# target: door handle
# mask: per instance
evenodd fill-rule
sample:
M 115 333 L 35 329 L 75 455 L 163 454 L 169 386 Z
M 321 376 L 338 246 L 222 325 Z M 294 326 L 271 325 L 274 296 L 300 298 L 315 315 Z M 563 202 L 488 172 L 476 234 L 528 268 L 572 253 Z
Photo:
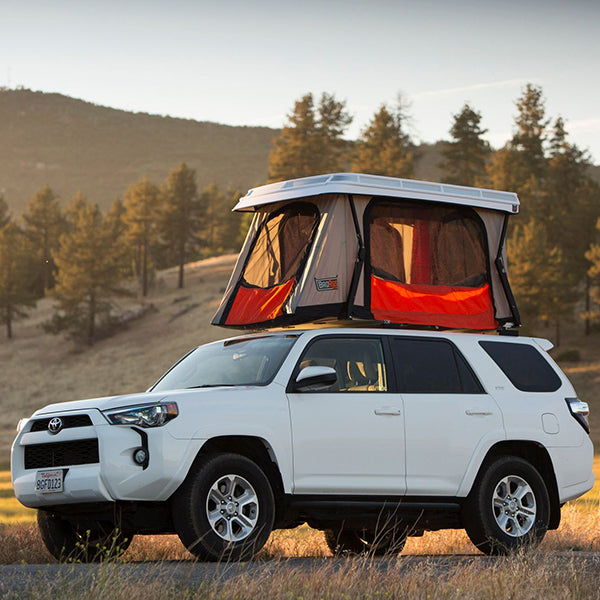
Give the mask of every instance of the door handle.
M 376 409 L 375 408 L 374 412 L 376 415 L 380 415 L 395 416 L 401 415 L 401 411 L 399 408 L 393 407 L 384 407 Z
M 475 408 L 473 409 L 469 409 L 465 410 L 465 414 L 469 416 L 489 416 L 493 414 L 492 412 L 481 408 Z

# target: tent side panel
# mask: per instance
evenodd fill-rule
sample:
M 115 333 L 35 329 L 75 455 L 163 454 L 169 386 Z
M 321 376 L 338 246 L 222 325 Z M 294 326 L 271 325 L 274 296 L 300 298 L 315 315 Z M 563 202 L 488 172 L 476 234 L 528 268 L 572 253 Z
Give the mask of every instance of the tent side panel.
M 338 317 L 340 307 L 346 303 L 352 270 L 356 258 L 357 244 L 346 195 L 328 197 L 319 205 L 321 220 L 317 234 L 303 273 L 287 307 L 287 312 L 294 313 L 299 309 L 310 307 L 321 307 L 321 317 Z
M 243 285 L 239 287 L 232 306 L 227 317 L 225 324 L 230 326 L 237 325 L 245 325 L 269 321 L 281 316 L 283 306 L 295 282 L 295 277 L 282 284 L 268 289 L 246 287 Z
M 477 329 L 494 329 L 496 324 L 489 285 L 478 288 L 415 284 L 407 285 L 398 282 L 388 281 L 371 275 L 371 310 L 376 320 L 419 325 L 434 325 L 443 327 Z
M 505 215 L 496 211 L 481 209 L 474 209 L 483 221 L 486 229 L 489 252 L 492 298 L 493 296 L 496 317 L 499 321 L 506 320 L 513 320 L 513 315 L 503 286 L 495 262 L 496 258 L 500 252 L 506 268 L 506 254 L 505 247 L 499 248 L 502 241 L 502 233 Z
M 224 321 L 223 316 L 242 274 L 245 264 L 258 230 L 262 224 L 266 219 L 268 215 L 264 213 L 256 213 L 253 218 L 243 245 L 222 299 L 218 309 L 213 318 L 211 323 L 214 325 L 224 325 Z

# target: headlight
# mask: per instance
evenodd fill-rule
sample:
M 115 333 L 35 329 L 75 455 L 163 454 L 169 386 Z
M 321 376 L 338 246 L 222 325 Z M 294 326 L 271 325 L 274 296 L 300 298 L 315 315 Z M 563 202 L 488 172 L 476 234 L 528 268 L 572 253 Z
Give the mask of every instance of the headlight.
M 163 404 L 146 405 L 106 411 L 102 411 L 104 415 L 111 424 L 120 425 L 136 425 L 144 428 L 157 427 L 161 426 L 173 419 L 178 415 L 178 408 L 176 403 L 165 403 Z
M 29 418 L 21 418 L 18 422 L 16 428 L 17 433 L 20 433 L 23 429 L 29 420 Z

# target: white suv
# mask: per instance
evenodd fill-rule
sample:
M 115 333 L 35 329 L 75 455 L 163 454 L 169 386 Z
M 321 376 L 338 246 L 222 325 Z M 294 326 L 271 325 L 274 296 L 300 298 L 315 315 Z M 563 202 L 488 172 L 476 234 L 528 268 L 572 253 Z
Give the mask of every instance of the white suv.
M 304 522 L 325 532 L 331 551 L 382 553 L 401 549 L 407 535 L 420 535 L 426 530 L 464 527 L 474 544 L 485 553 L 504 553 L 524 543 L 535 544 L 560 523 L 560 506 L 593 487 L 593 448 L 588 434 L 587 405 L 578 399 L 570 382 L 548 355 L 549 341 L 531 338 L 383 329 L 339 329 L 333 328 L 248 335 L 205 345 L 190 352 L 145 393 L 49 405 L 22 422 L 12 450 L 12 476 L 16 497 L 26 506 L 39 508 L 38 520 L 43 540 L 52 554 L 62 558 L 85 548 L 83 559 L 94 559 L 93 547 L 105 545 L 116 528 L 120 551 L 125 549 L 134 534 L 176 532 L 189 550 L 202 560 L 249 558 L 261 548 L 274 528 L 292 528 Z

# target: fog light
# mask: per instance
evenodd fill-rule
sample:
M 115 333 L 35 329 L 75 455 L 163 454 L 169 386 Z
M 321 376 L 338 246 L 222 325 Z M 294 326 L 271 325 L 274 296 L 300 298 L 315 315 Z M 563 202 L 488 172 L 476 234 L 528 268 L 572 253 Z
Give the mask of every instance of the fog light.
M 148 452 L 143 448 L 139 448 L 134 451 L 133 455 L 133 459 L 135 463 L 141 466 L 145 464 L 147 464 L 146 463 L 148 459 Z

